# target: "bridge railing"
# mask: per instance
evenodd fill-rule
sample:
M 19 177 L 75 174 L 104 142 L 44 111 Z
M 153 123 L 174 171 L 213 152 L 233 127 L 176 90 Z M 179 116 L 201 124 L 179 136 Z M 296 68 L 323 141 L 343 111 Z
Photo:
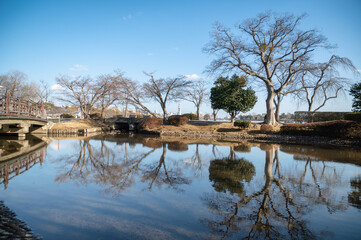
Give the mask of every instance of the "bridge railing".
M 31 153 L 9 161 L 4 162 L 0 162 L 0 187 L 3 183 L 5 189 L 6 189 L 8 185 L 10 180 L 19 175 L 25 172 L 35 165 L 39 163 L 42 164 L 44 160 L 44 156 L 46 155 L 46 147 L 37 150 Z
M 9 93 L 6 93 L 6 95 L 1 97 L 0 100 L 0 116 L 15 116 L 40 119 L 46 119 L 46 110 L 44 104 L 41 104 L 30 101 L 23 100 L 18 98 L 12 98 Z

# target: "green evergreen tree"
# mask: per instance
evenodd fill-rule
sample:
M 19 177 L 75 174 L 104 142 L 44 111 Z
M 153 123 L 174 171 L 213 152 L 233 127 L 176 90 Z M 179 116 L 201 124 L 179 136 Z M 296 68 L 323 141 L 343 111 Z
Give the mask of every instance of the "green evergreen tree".
M 211 88 L 211 95 L 210 97 L 213 110 L 214 109 L 221 109 L 227 112 L 231 117 L 231 122 L 233 122 L 236 115 L 240 112 L 247 112 L 251 110 L 254 106 L 257 101 L 257 98 L 254 91 L 250 88 L 245 89 L 247 81 L 246 76 L 241 76 L 233 75 L 231 78 L 227 77 L 219 77 L 214 83 L 214 87 Z
M 356 83 L 351 87 L 350 92 L 350 93 L 353 97 L 353 103 L 352 105 L 353 109 L 351 109 L 355 112 L 361 112 L 361 82 L 357 83 Z

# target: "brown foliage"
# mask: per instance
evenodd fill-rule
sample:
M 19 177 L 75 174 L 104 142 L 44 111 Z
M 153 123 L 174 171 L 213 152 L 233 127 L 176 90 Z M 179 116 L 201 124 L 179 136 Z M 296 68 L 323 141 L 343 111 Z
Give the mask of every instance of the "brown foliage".
M 260 130 L 262 133 L 266 133 L 271 132 L 274 130 L 273 126 L 269 124 L 262 124 L 260 128 Z
M 142 120 L 138 126 L 139 129 L 151 129 L 158 128 L 163 125 L 163 119 L 159 118 L 146 118 Z
M 301 124 L 301 123 L 292 124 L 288 124 L 281 126 L 281 132 L 283 133 L 297 135 L 301 135 L 324 136 L 329 137 L 352 138 L 361 138 L 361 123 L 345 120 L 338 120 L 336 121 L 317 122 Z
M 146 139 L 142 139 L 142 142 L 143 146 L 144 146 L 155 149 L 160 148 L 164 145 L 163 144 L 160 140 L 157 139 L 147 138 Z
M 260 149 L 263 151 L 269 151 L 275 148 L 274 146 L 276 145 L 265 143 L 261 143 L 260 145 Z
M 188 123 L 189 119 L 187 116 L 175 115 L 168 117 L 168 122 L 170 125 L 179 126 L 184 125 Z
M 179 151 L 177 152 L 183 151 L 187 151 L 188 149 L 188 145 L 184 143 L 180 142 L 176 141 L 178 142 L 172 142 L 168 143 L 168 149 L 174 151 Z

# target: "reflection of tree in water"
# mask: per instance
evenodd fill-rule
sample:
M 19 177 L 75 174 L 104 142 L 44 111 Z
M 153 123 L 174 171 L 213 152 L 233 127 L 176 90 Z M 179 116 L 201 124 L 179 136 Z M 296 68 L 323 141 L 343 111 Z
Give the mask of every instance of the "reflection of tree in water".
M 243 185 L 242 181 L 250 182 L 255 173 L 255 169 L 253 164 L 243 159 L 234 159 L 229 157 L 222 159 L 218 160 L 218 159 L 211 161 L 209 169 L 209 178 L 211 182 L 213 182 L 212 186 L 214 187 L 217 192 L 226 192 L 227 189 L 231 193 L 236 193 L 241 194 L 243 191 Z
M 169 169 L 167 168 L 165 159 L 166 155 L 167 148 L 166 147 L 166 143 L 163 143 L 162 150 L 162 154 L 158 162 L 155 161 L 147 165 L 143 172 L 142 182 L 149 182 L 149 189 L 153 189 L 152 188 L 154 184 L 159 187 L 163 185 L 167 185 L 175 189 L 177 189 L 179 185 L 191 183 L 189 179 L 182 176 L 182 169 L 178 167 L 179 168 L 173 169 Z
M 212 218 L 202 220 L 212 231 L 214 235 L 218 236 L 222 239 L 228 237 L 235 237 L 235 234 L 241 234 L 236 238 L 259 238 L 276 239 L 283 238 L 310 239 L 315 238 L 315 234 L 311 231 L 302 217 L 315 204 L 326 206 L 330 212 L 345 208 L 335 200 L 331 198 L 332 184 L 335 183 L 324 178 L 327 174 L 323 171 L 315 171 L 310 161 L 305 163 L 305 169 L 300 176 L 296 176 L 291 173 L 283 176 L 278 154 L 278 147 L 275 145 L 264 145 L 260 148 L 266 152 L 264 172 L 264 184 L 258 185 L 259 182 L 255 180 L 251 182 L 248 189 L 252 190 L 255 189 L 252 193 L 243 192 L 241 184 L 238 191 L 234 190 L 236 187 L 235 181 L 230 181 L 230 187 L 222 186 L 223 189 L 229 190 L 229 193 L 223 192 L 204 194 L 204 200 L 207 205 L 212 211 Z M 314 180 L 314 184 L 305 181 L 302 176 L 306 174 L 308 168 L 312 169 L 310 178 Z M 221 188 L 216 185 L 214 190 L 219 191 Z M 222 181 L 222 184 L 227 184 L 227 181 Z M 236 195 L 230 193 L 236 193 Z
M 79 152 L 62 161 L 66 162 L 65 172 L 57 176 L 56 181 L 60 182 L 71 181 L 84 185 L 94 183 L 105 186 L 104 192 L 116 195 L 120 194 L 124 190 L 134 184 L 135 178 L 139 176 L 143 182 L 149 183 L 149 190 L 155 184 L 158 186 L 166 185 L 175 188 L 182 184 L 187 184 L 191 181 L 182 176 L 182 168 L 168 169 L 166 165 L 166 143 L 162 144 L 163 151 L 159 160 L 155 160 L 150 164 L 143 163 L 146 158 L 156 151 L 156 147 L 144 153 L 133 153 L 129 154 L 129 147 L 128 143 L 123 143 L 124 148 L 122 153 L 108 147 L 104 139 L 100 140 L 100 145 L 92 142 L 88 138 L 79 142 Z
M 200 153 L 199 146 L 202 145 L 197 143 L 195 144 L 191 144 L 195 147 L 193 155 L 190 157 L 185 158 L 181 161 L 184 165 L 184 169 L 191 169 L 194 175 L 194 179 L 195 178 L 202 176 L 203 172 L 202 173 L 203 167 L 203 163 L 204 165 L 203 158 L 204 156 Z
M 357 176 L 357 177 L 350 180 L 350 184 L 352 189 L 352 191 L 348 196 L 348 202 L 353 206 L 359 209 L 361 209 L 361 176 Z

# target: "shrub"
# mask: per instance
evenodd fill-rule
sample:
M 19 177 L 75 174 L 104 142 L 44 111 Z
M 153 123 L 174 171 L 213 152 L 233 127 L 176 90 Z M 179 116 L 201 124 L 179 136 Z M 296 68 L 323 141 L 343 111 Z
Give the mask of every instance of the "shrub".
M 345 120 L 349 120 L 361 122 L 361 112 L 352 112 L 354 113 L 349 113 L 345 114 Z
M 337 121 L 333 121 L 319 122 L 300 124 L 301 123 L 295 124 L 288 124 L 281 126 L 280 130 L 283 133 L 295 135 L 318 136 L 332 137 L 349 138 L 361 138 L 361 123 L 353 121 L 343 120 L 339 120 Z
M 341 120 L 345 120 L 345 115 L 349 113 L 350 112 L 316 112 L 311 114 L 311 118 L 309 120 L 309 116 L 308 112 L 302 111 L 296 111 L 294 116 L 294 120 L 297 122 L 305 122 L 313 120 L 311 121 L 314 122 L 328 121 Z
M 188 117 L 189 120 L 197 120 L 197 115 L 193 113 L 188 113 L 181 115 L 184 116 Z
M 100 119 L 101 118 L 101 114 L 99 113 L 92 113 L 94 114 L 90 114 L 89 117 L 92 119 Z
M 249 128 L 249 127 L 251 123 L 251 121 L 244 120 L 242 121 L 235 121 L 234 124 L 235 127 L 239 127 L 245 129 L 245 128 Z
M 64 113 L 59 116 L 62 118 L 73 118 L 75 117 L 71 114 L 67 113 Z
M 138 129 L 151 129 L 158 128 L 163 125 L 163 119 L 161 118 L 144 118 L 138 125 Z
M 173 115 L 168 118 L 168 122 L 170 125 L 179 126 L 184 125 L 188 123 L 189 119 L 188 117 L 183 115 L 184 116 L 180 115 Z
M 207 121 L 211 119 L 211 118 L 210 114 L 205 114 L 203 118 L 203 119 Z
M 273 126 L 268 124 L 262 124 L 260 128 L 260 130 L 262 133 L 266 133 L 271 132 L 274 130 Z

